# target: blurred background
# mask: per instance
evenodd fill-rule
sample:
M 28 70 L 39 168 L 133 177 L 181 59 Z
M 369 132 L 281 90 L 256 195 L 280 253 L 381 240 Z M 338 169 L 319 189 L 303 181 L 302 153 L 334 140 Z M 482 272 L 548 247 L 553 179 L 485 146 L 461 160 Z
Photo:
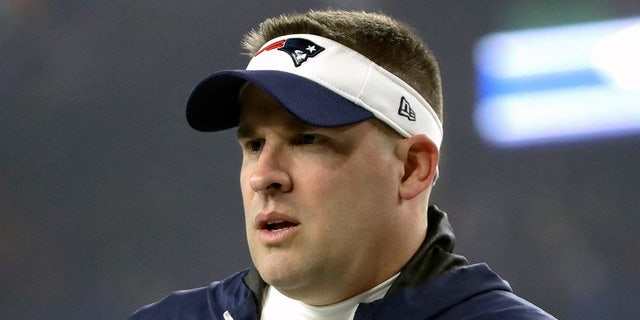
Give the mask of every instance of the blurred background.
M 640 315 L 640 168 L 640 133 L 631 129 L 621 133 L 528 140 L 521 144 L 495 142 L 486 130 L 500 125 L 481 115 L 482 100 L 497 91 L 482 92 L 492 80 L 482 76 L 483 60 L 478 60 L 479 41 L 494 33 L 634 17 L 640 16 L 638 0 L 524 1 L 520 0 L 428 1 L 417 0 L 255 1 L 123 1 L 3 0 L 0 9 L 0 319 L 124 319 L 137 308 L 179 289 L 204 286 L 246 267 L 250 262 L 245 243 L 238 175 L 240 154 L 232 131 L 209 135 L 191 130 L 184 119 L 184 105 L 193 86 L 211 72 L 225 68 L 243 68 L 249 60 L 240 54 L 241 35 L 264 19 L 285 12 L 330 8 L 381 11 L 411 25 L 439 57 L 445 95 L 445 131 L 440 180 L 431 199 L 448 213 L 457 235 L 457 251 L 475 262 L 487 262 L 523 296 L 562 319 L 631 319 Z M 605 115 L 622 109 L 604 102 L 594 107 Z M 547 119 L 563 112 L 562 105 L 549 115 L 527 115 L 531 119 Z M 583 48 L 572 49 L 550 40 L 565 52 L 580 52 Z M 622 110 L 639 110 L 640 100 Z M 640 120 L 630 115 L 632 129 Z M 580 118 L 585 110 L 564 119 Z

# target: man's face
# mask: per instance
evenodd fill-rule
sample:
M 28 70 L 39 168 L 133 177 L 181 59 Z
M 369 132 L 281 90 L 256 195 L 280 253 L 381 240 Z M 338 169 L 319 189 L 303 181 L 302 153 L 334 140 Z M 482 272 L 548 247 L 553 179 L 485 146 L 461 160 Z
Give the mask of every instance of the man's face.
M 330 304 L 342 300 L 374 286 L 388 277 L 388 267 L 398 244 L 394 235 L 399 229 L 393 212 L 399 202 L 398 188 L 403 174 L 403 162 L 394 154 L 394 145 L 399 139 L 386 134 L 371 120 L 343 127 L 323 128 L 308 125 L 294 117 L 260 89 L 250 84 L 241 96 L 241 114 L 237 137 L 244 153 L 240 178 L 245 214 L 247 239 L 253 261 L 264 280 L 289 296 L 316 305 Z

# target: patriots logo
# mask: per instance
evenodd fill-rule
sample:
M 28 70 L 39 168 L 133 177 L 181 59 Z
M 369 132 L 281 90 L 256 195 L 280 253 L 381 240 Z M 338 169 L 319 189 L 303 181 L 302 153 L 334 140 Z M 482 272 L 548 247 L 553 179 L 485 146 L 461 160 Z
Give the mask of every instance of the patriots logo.
M 265 51 L 269 51 L 275 49 L 285 52 L 292 58 L 295 67 L 299 67 L 310 58 L 314 57 L 324 50 L 325 48 L 316 44 L 309 40 L 301 38 L 292 38 L 278 41 L 264 48 L 256 53 L 255 56 L 256 56 Z

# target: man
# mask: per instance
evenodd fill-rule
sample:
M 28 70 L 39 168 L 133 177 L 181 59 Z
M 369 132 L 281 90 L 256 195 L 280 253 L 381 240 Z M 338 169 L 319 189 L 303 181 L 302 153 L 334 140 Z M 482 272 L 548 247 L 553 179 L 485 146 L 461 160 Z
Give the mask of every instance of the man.
M 454 238 L 445 214 L 434 206 L 428 206 L 430 193 L 438 174 L 439 151 L 442 140 L 442 102 L 440 76 L 434 57 L 408 27 L 381 14 L 335 11 L 312 11 L 301 15 L 286 15 L 267 20 L 245 37 L 244 45 L 253 56 L 246 70 L 233 70 L 214 73 L 194 89 L 187 106 L 187 118 L 193 128 L 203 131 L 215 131 L 236 127 L 238 140 L 243 153 L 240 179 L 245 215 L 247 241 L 254 266 L 207 287 L 177 292 L 136 312 L 130 319 L 521 319 L 553 319 L 547 313 L 513 294 L 509 286 L 484 264 L 469 265 L 464 257 L 452 254 Z

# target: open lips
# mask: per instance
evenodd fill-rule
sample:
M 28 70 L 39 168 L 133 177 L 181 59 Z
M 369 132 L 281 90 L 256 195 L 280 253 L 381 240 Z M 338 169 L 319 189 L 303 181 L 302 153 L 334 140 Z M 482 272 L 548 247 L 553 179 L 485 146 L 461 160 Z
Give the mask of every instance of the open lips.
M 274 213 L 270 213 L 266 214 L 261 214 L 256 217 L 256 225 L 259 230 L 277 231 L 280 230 L 297 226 L 299 222 L 293 218 L 282 214 Z
M 282 220 L 279 220 L 275 221 L 269 222 L 265 225 L 264 229 L 271 231 L 274 231 L 290 227 L 292 227 L 298 225 L 294 223 L 289 221 Z

